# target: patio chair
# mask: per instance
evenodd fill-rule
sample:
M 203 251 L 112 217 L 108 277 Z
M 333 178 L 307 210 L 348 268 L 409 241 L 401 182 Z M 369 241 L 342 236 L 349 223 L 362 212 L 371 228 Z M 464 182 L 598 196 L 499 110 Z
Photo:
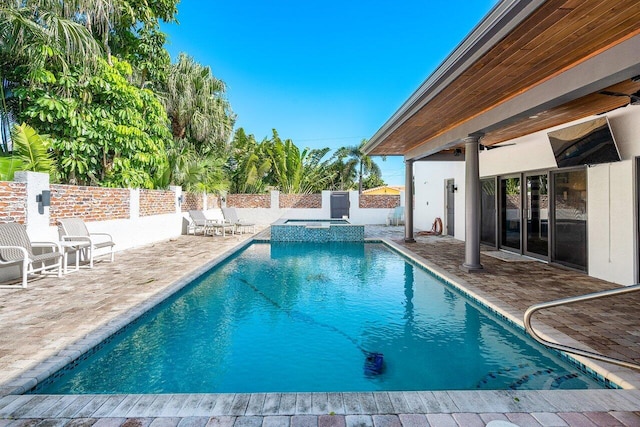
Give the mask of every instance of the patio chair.
M 85 261 L 88 257 L 90 269 L 93 267 L 96 249 L 109 248 L 110 262 L 114 261 L 114 243 L 111 235 L 107 233 L 90 233 L 86 226 L 85 222 L 79 218 L 66 218 L 58 220 L 58 229 L 60 240 L 64 242 L 83 242 L 88 243 L 87 247 L 81 251 L 85 254 Z
M 404 221 L 404 207 L 400 206 L 398 206 L 393 209 L 389 214 L 387 220 L 388 224 L 395 224 L 396 226 L 400 224 L 400 223 Z
M 244 221 L 238 218 L 237 211 L 233 208 L 222 208 L 223 215 L 226 220 L 235 225 L 236 229 L 240 232 L 244 229 L 251 227 L 252 229 L 252 233 L 256 234 L 255 233 L 256 224 L 254 223 Z
M 198 231 L 202 231 L 203 235 L 214 235 L 218 231 L 222 231 L 222 236 L 226 237 L 226 229 L 230 228 L 233 235 L 235 231 L 235 225 L 224 220 L 221 222 L 217 220 L 207 218 L 202 210 L 191 210 L 188 212 L 192 222 L 189 227 L 193 229 L 194 235 L 198 233 Z
M 17 223 L 4 223 L 0 225 L 0 266 L 22 264 L 21 274 L 22 276 L 21 288 L 27 288 L 28 275 L 38 272 L 43 274 L 57 268 L 57 276 L 62 277 L 62 259 L 63 255 L 58 244 L 54 242 L 31 242 L 24 225 Z M 34 248 L 51 249 L 37 255 L 32 252 Z M 1 288 L 14 288 L 19 287 L 16 285 L 2 285 Z

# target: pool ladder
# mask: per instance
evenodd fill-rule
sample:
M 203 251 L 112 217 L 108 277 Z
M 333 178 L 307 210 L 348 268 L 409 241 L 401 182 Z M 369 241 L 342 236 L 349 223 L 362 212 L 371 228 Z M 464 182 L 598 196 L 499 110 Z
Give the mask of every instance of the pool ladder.
M 604 291 L 587 294 L 579 296 L 565 298 L 543 303 L 533 305 L 527 309 L 524 315 L 524 323 L 526 331 L 536 340 L 546 346 L 552 348 L 569 353 L 574 354 L 640 371 L 640 365 L 633 363 L 610 357 L 597 353 L 568 346 L 548 341 L 538 335 L 533 328 L 531 324 L 532 315 L 538 310 L 590 300 L 633 292 L 640 290 L 640 283 L 635 285 Z

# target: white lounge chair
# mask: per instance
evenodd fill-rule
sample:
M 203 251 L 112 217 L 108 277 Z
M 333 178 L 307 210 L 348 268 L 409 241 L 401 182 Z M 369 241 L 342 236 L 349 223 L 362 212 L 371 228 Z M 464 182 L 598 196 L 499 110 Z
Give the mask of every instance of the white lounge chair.
M 222 210 L 225 220 L 235 225 L 236 229 L 240 232 L 245 229 L 251 227 L 254 234 L 255 234 L 255 230 L 256 224 L 244 221 L 241 219 L 239 219 L 235 208 L 222 208 Z
M 28 275 L 37 272 L 45 273 L 51 270 L 57 269 L 57 276 L 61 278 L 62 272 L 62 261 L 63 255 L 58 244 L 54 242 L 31 242 L 24 225 L 17 223 L 4 223 L 0 225 L 0 266 L 22 264 L 22 277 L 21 288 L 27 288 Z M 49 251 L 35 255 L 32 248 L 40 248 L 49 249 Z M 15 288 L 19 285 L 2 285 L 1 288 Z
M 114 243 L 111 235 L 107 233 L 90 233 L 87 228 L 83 220 L 79 218 L 67 218 L 58 220 L 58 229 L 60 240 L 66 242 L 84 242 L 89 243 L 85 251 L 85 261 L 88 257 L 90 269 L 93 267 L 96 249 L 109 248 L 110 262 L 114 261 Z
M 231 233 L 234 234 L 235 230 L 235 225 L 229 222 L 210 219 L 206 218 L 204 212 L 200 210 L 190 210 L 189 215 L 191 219 L 190 229 L 192 229 L 195 235 L 198 231 L 202 231 L 203 235 L 214 235 L 216 231 L 221 231 L 224 238 L 226 235 L 226 229 L 231 229 Z
M 397 226 L 402 222 L 404 222 L 404 207 L 400 206 L 399 206 L 393 209 L 389 214 L 387 220 L 388 224 L 396 225 Z

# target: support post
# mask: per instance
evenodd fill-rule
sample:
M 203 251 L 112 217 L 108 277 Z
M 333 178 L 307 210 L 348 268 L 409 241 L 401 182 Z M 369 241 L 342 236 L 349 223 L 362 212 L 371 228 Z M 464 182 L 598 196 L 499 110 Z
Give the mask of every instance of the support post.
M 413 232 L 414 229 L 413 224 L 413 213 L 414 215 L 413 196 L 414 192 L 413 185 L 413 166 L 414 160 L 405 160 L 405 234 L 404 241 L 408 243 L 415 243 Z
M 479 164 L 479 141 L 483 134 L 472 134 L 463 140 L 465 144 L 465 262 L 460 268 L 467 272 L 474 272 L 483 270 L 483 266 L 480 262 L 480 191 Z

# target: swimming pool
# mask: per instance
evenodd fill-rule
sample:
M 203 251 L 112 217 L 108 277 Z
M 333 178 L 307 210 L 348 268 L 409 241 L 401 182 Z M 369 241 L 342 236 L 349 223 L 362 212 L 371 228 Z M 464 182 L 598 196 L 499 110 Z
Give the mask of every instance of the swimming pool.
M 539 346 L 502 323 L 423 270 L 380 243 L 279 244 L 254 244 L 203 276 L 104 344 L 91 355 L 55 375 L 55 380 L 43 383 L 35 392 L 42 393 L 160 393 L 334 391 L 565 388 L 600 387 L 596 383 L 550 353 L 540 351 Z M 367 375 L 363 370 L 366 350 L 384 353 L 384 369 L 380 375 Z

